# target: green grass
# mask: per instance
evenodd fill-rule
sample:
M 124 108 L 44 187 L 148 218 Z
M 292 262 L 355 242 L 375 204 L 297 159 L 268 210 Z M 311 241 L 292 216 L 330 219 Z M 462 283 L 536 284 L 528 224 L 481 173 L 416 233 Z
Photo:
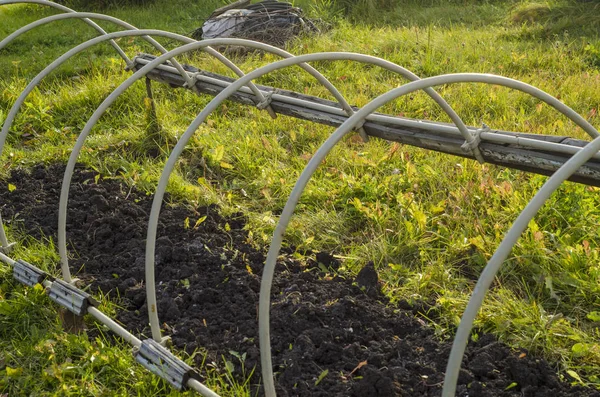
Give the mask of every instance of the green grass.
M 355 273 L 369 259 L 375 262 L 391 299 L 427 300 L 435 304 L 428 316 L 442 338 L 451 337 L 477 277 L 510 225 L 547 178 L 377 140 L 365 144 L 346 138 L 319 169 L 303 195 L 285 240 L 301 257 L 309 250 L 330 250 L 344 258 L 343 272 Z M 290 51 L 297 54 L 332 50 L 361 52 L 394 61 L 421 76 L 460 72 L 496 73 L 530 83 L 554 95 L 598 126 L 597 113 L 600 102 L 599 43 L 596 14 L 583 11 L 595 4 L 560 1 L 542 3 L 466 1 L 406 1 L 380 18 L 357 20 L 358 8 L 349 10 L 350 23 L 335 6 L 320 2 L 305 8 L 336 19 L 330 32 L 290 44 Z M 600 285 L 599 243 L 600 200 L 597 189 L 566 182 L 542 208 L 505 263 L 476 323 L 477 331 L 493 332 L 507 344 L 528 348 L 579 374 L 586 384 L 600 386 L 600 335 L 598 328 Z M 278 215 L 304 165 L 333 129 L 283 117 L 273 120 L 258 110 L 226 103 L 201 126 L 179 162 L 169 188 L 175 201 L 219 204 L 225 214 L 242 210 L 248 217 L 250 238 L 259 249 L 268 244 Z M 1 327 L 0 351 L 6 352 L 0 386 L 40 394 L 53 394 L 53 380 L 36 381 L 46 368 L 78 366 L 84 368 L 60 376 L 73 395 L 82 390 L 129 395 L 167 394 L 156 379 L 131 365 L 127 346 L 61 334 L 55 310 L 38 291 L 19 289 L 4 270 L 0 295 L 11 309 Z M 19 115 L 3 156 L 3 175 L 14 167 L 67 159 L 75 138 L 97 105 L 129 75 L 107 45 L 82 54 L 45 81 L 30 97 Z M 127 91 L 94 128 L 80 160 L 104 175 L 116 175 L 142 190 L 153 192 L 166 158 L 145 155 L 155 136 L 165 154 L 210 98 L 154 84 L 161 134 L 151 135 L 142 82 Z M 570 121 L 526 95 L 498 87 L 461 84 L 438 88 L 467 124 L 517 131 L 585 137 Z M 0 53 L 0 120 L 29 80 L 52 59 L 93 34 L 83 23 L 65 23 L 39 28 Z M 314 64 L 333 81 L 352 104 L 361 105 L 404 82 L 400 77 L 373 67 L 341 62 Z M 182 7 L 183 2 L 158 1 L 147 9 L 121 8 L 106 11 L 141 27 L 160 28 L 185 33 L 197 27 L 213 5 Z M 425 94 L 416 93 L 385 106 L 382 111 L 411 117 L 450 121 Z M 328 93 L 305 74 L 285 71 L 261 78 L 261 83 L 327 97 Z M 0 7 L 0 37 L 49 12 L 34 6 Z M 24 239 L 20 254 L 50 268 L 58 262 L 52 244 Z M 233 395 L 241 393 L 227 382 L 226 366 L 217 364 L 210 382 Z M 243 70 L 251 70 L 277 58 L 259 55 L 235 59 Z M 188 60 L 208 70 L 230 74 L 214 60 L 195 54 Z M 108 357 L 103 371 L 88 361 L 89 350 Z M 130 54 L 147 49 L 139 40 L 119 40 Z M 53 340 L 53 354 L 44 346 L 45 340 Z M 8 233 L 21 240 L 18 229 Z M 473 6 L 478 12 L 463 12 Z

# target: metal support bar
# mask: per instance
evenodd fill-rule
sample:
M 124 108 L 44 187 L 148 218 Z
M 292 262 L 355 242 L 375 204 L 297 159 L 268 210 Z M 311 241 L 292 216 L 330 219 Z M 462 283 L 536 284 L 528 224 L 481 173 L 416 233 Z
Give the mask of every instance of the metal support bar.
M 27 286 L 32 287 L 37 284 L 41 284 L 44 280 L 53 278 L 49 274 L 23 260 L 18 260 L 14 263 L 13 270 L 13 277 L 18 281 Z
M 201 380 L 199 374 L 191 367 L 176 357 L 167 349 L 153 339 L 145 339 L 135 354 L 136 361 L 151 372 L 165 380 L 178 390 L 183 390 L 185 389 L 189 379 Z
M 86 313 L 89 306 L 98 306 L 99 302 L 87 293 L 66 282 L 57 279 L 53 282 L 49 292 L 50 299 L 77 315 L 82 316 Z
M 159 122 L 156 106 L 152 89 L 152 80 L 148 78 L 145 79 L 146 93 L 146 97 L 147 95 L 149 109 L 147 109 L 148 114 L 147 127 L 147 136 L 152 136 L 156 137 L 159 133 L 161 129 Z
M 496 130 L 492 130 L 486 127 L 467 127 L 474 140 L 474 145 L 480 147 L 485 156 L 486 161 L 490 163 L 542 174 L 550 175 L 589 142 L 564 136 L 546 135 Z M 367 116 L 363 125 L 369 135 L 406 144 L 469 158 L 473 158 L 471 147 L 462 148 L 465 142 L 457 128 L 451 124 L 422 120 L 409 119 L 376 113 Z M 256 86 L 266 94 L 272 92 L 271 103 L 277 113 L 314 122 L 337 127 L 347 120 L 345 113 L 335 102 L 295 92 L 261 85 Z M 197 71 L 197 89 L 203 93 L 215 96 L 233 83 L 234 79 L 197 69 L 185 64 L 186 69 Z M 173 67 L 166 63 L 159 66 L 149 73 L 148 77 L 156 81 L 175 87 L 182 87 L 183 83 Z M 597 164 L 588 163 L 569 180 L 596 186 L 600 185 L 600 173 Z M 252 93 L 245 87 L 244 86 L 228 99 L 242 104 L 253 105 Z M 138 70 L 156 57 L 144 54 L 134 58 L 134 69 Z M 591 160 L 600 160 L 600 153 L 596 153 Z M 526 168 L 520 164 L 538 165 Z

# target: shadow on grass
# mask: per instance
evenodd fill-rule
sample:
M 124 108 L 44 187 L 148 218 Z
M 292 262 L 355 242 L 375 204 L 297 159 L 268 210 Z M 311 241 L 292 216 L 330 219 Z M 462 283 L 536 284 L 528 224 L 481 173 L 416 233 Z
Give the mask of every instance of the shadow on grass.
M 315 2 L 299 1 L 300 5 L 314 15 L 325 19 L 338 18 L 346 18 L 354 24 L 364 24 L 374 26 L 388 26 L 421 27 L 434 26 L 438 27 L 469 26 L 478 27 L 502 22 L 511 6 L 515 3 L 515 0 L 502 0 L 496 1 L 476 0 L 340 0 L 319 0 Z
M 509 33 L 501 34 L 499 38 L 527 40 L 556 39 L 556 35 L 563 35 L 566 31 L 573 37 L 600 37 L 600 0 L 557 0 L 535 1 L 501 0 L 497 1 L 485 0 L 402 0 L 398 1 L 388 0 L 320 0 L 313 2 L 301 0 L 299 4 L 315 16 L 325 19 L 346 18 L 352 23 L 383 27 L 403 26 L 408 27 L 428 27 L 451 28 L 457 26 L 472 27 L 476 29 L 488 26 L 503 26 L 509 29 Z
M 571 37 L 599 38 L 600 34 L 600 1 L 594 0 L 571 0 L 569 1 L 554 1 L 521 3 L 511 8 L 506 18 L 507 22 L 514 26 L 521 26 L 521 30 L 515 37 L 522 39 L 547 40 L 555 40 L 558 35 L 562 36 L 566 33 Z

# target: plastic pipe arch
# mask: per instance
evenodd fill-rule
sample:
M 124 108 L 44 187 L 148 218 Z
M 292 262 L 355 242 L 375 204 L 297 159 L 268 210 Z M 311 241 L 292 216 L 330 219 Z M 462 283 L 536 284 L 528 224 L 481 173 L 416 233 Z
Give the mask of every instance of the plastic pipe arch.
M 263 365 L 263 376 L 267 396 L 275 396 L 271 364 L 268 315 L 270 303 L 270 290 L 276 258 L 279 251 L 284 233 L 295 206 L 304 188 L 319 164 L 339 140 L 351 131 L 380 106 L 403 95 L 422 89 L 429 89 L 435 85 L 463 82 L 476 82 L 501 85 L 526 92 L 549 104 L 571 119 L 593 137 L 598 138 L 598 132 L 580 116 L 561 102 L 540 90 L 521 82 L 493 75 L 468 74 L 457 74 L 438 76 L 409 83 L 380 96 L 351 116 L 320 148 L 304 170 L 287 202 L 274 235 L 269 252 L 261 286 L 260 313 L 261 354 Z M 600 139 L 595 139 L 575 155 L 549 179 L 519 216 L 482 273 L 463 316 L 453 346 L 446 373 L 443 395 L 446 397 L 453 396 L 461 360 L 475 316 L 479 310 L 491 281 L 530 220 L 556 188 L 600 149 Z M 155 195 L 148 230 L 148 244 L 153 244 L 150 240 L 153 219 L 157 219 L 160 211 L 160 206 L 166 185 L 176 159 L 187 142 L 204 119 L 226 98 L 244 85 L 250 84 L 252 80 L 271 71 L 298 64 L 318 60 L 345 59 L 384 65 L 386 61 L 359 54 L 335 53 L 305 55 L 277 62 L 256 70 L 238 80 L 218 95 L 198 116 L 190 126 L 173 151 L 164 170 Z M 165 60 L 194 48 L 201 48 L 205 45 L 240 44 L 227 40 L 217 40 L 207 43 L 192 43 L 165 54 L 144 67 L 122 85 L 137 80 Z M 167 36 L 162 32 L 149 30 L 136 32 L 132 36 L 150 34 Z M 109 41 L 117 37 L 126 37 L 125 32 L 118 32 L 101 38 Z M 91 118 L 86 127 L 88 134 L 94 123 Z M 101 116 L 103 103 L 94 115 Z M 20 1 L 41 4 L 47 2 L 41 1 Z M 261 45 L 243 43 L 258 49 Z M 148 268 L 149 250 L 147 246 L 146 256 Z M 2 2 L 2 4 L 17 2 Z
M 45 0 L 1 0 L 0 5 L 7 5 L 23 3 L 24 4 L 35 4 L 48 6 L 68 13 L 75 13 L 76 11 L 65 6 L 60 4 L 55 3 L 51 1 Z M 127 56 L 114 40 L 112 40 L 111 44 L 117 52 L 126 62 L 130 61 Z M 101 34 L 107 34 L 99 25 L 88 19 L 84 19 L 85 22 L 96 30 Z

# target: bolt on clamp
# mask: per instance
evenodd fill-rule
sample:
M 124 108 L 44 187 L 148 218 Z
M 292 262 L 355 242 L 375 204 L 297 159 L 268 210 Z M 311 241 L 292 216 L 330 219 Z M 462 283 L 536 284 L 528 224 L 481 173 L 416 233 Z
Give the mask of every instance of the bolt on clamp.
M 127 62 L 126 61 L 125 71 L 135 71 L 137 63 L 139 56 L 135 56 L 134 58 Z

